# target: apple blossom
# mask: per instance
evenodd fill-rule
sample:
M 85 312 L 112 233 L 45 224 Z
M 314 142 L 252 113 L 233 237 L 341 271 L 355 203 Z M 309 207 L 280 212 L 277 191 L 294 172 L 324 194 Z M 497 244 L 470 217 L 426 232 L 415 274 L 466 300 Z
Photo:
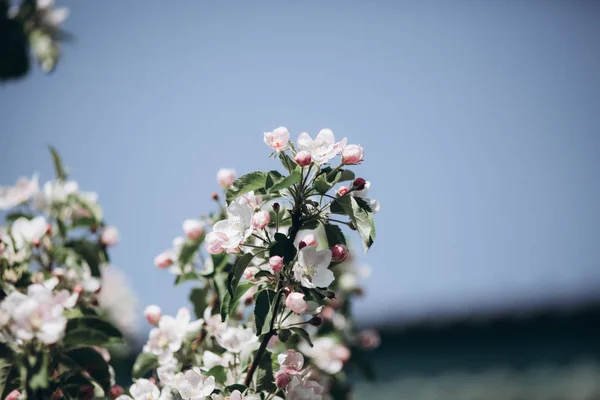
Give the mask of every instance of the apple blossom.
M 270 257 L 269 262 L 268 262 L 270 267 L 274 272 L 278 272 L 282 270 L 283 264 L 283 258 L 277 255 L 273 255 L 275 256 Z
M 321 370 L 329 374 L 335 374 L 341 371 L 344 363 L 348 360 L 350 355 L 348 348 L 341 344 L 338 344 L 335 340 L 330 337 L 319 337 L 313 341 L 313 347 L 310 347 L 304 343 L 300 344 L 299 348 L 303 353 L 311 358 L 314 364 Z
M 221 253 L 225 250 L 224 246 L 228 241 L 227 235 L 223 232 L 211 232 L 207 234 L 205 241 L 207 251 L 211 254 L 217 254 Z
M 217 174 L 217 181 L 220 186 L 225 189 L 231 186 L 234 181 L 235 181 L 236 177 L 236 173 L 235 169 L 220 169 Z
M 150 305 L 146 307 L 144 311 L 144 315 L 147 321 L 152 325 L 153 325 L 157 326 L 159 321 L 162 316 L 161 310 L 159 306 L 155 305 Z
M 258 211 L 253 215 L 252 219 L 253 227 L 258 230 L 261 230 L 265 228 L 270 222 L 270 215 L 267 211 L 261 210 L 262 211 Z
M 342 151 L 342 162 L 347 165 L 357 164 L 363 160 L 364 153 L 364 149 L 358 145 L 349 145 L 344 147 Z
M 251 328 L 232 327 L 226 326 L 221 326 L 216 333 L 216 339 L 219 345 L 228 351 L 234 353 L 238 353 L 248 346 L 256 342 L 257 338 Z
M 311 164 L 312 160 L 311 154 L 307 151 L 300 151 L 295 155 L 294 159 L 297 164 L 301 167 L 303 167 L 307 166 Z
M 38 177 L 35 175 L 29 180 L 28 178 L 24 177 L 19 178 L 14 186 L 10 187 L 0 186 L 0 210 L 7 210 L 26 202 L 36 195 L 39 191 Z
M 286 352 L 279 354 L 277 358 L 278 362 L 280 366 L 281 370 L 291 375 L 297 375 L 301 373 L 304 366 L 304 358 L 302 354 L 292 349 L 288 349 Z
M 366 184 L 366 180 L 363 178 L 359 177 L 354 180 L 353 183 L 352 187 L 357 191 L 360 191 L 364 189 Z
M 18 247 L 24 244 L 30 244 L 37 245 L 46 233 L 48 224 L 46 218 L 43 216 L 39 216 L 30 220 L 24 217 L 19 218 L 12 224 L 11 233 Z
M 203 321 L 201 319 L 190 325 L 190 313 L 185 309 L 180 309 L 175 318 L 168 315 L 161 317 L 158 323 L 158 327 L 151 330 L 149 335 L 149 339 L 144 347 L 144 351 L 156 355 L 160 364 L 164 364 L 170 362 L 173 358 L 173 353 L 180 349 L 185 335 L 190 329 L 190 327 L 194 328 Z
M 295 279 L 307 288 L 316 288 L 314 287 L 327 288 L 334 280 L 334 274 L 328 268 L 332 258 L 332 254 L 330 250 L 317 251 L 315 246 L 306 246 L 299 251 L 298 256 L 298 261 L 293 268 Z
M 341 262 L 347 259 L 348 255 L 348 250 L 344 245 L 340 244 L 336 244 L 331 248 L 332 256 L 332 260 L 336 262 Z
M 163 269 L 170 267 L 174 262 L 171 256 L 171 255 L 166 252 L 164 252 L 154 257 L 154 265 L 160 268 Z
M 322 386 L 318 383 L 307 379 L 303 379 L 297 376 L 293 376 L 290 381 L 287 388 L 288 391 L 286 399 L 289 400 L 322 400 L 323 398 L 322 394 L 324 390 Z
M 118 230 L 114 227 L 110 226 L 105 228 L 104 229 L 101 235 L 101 242 L 106 246 L 111 246 L 115 245 L 119 242 L 119 238 L 120 239 Z
M 160 394 L 160 389 L 151 381 L 147 379 L 138 379 L 130 388 L 130 394 L 133 396 L 133 400 L 159 400 Z
M 185 234 L 189 239 L 194 240 L 199 238 L 203 233 L 203 229 L 204 225 L 201 220 L 192 219 L 188 219 L 183 222 L 183 230 Z
M 265 144 L 274 150 L 279 152 L 285 149 L 289 143 L 290 135 L 288 131 L 285 127 L 280 127 L 270 132 L 264 132 L 264 140 Z
M 291 292 L 287 297 L 285 301 L 285 306 L 294 312 L 294 313 L 299 314 L 303 314 L 307 309 L 307 303 L 305 300 L 305 294 L 297 292 Z
M 221 248 L 228 249 L 232 249 L 237 247 L 245 241 L 252 233 L 252 221 L 253 213 L 252 208 L 243 202 L 236 200 L 227 207 L 227 219 L 219 221 L 213 226 L 213 232 L 209 233 L 207 239 L 207 250 L 214 250 L 217 248 L 215 243 L 218 243 Z M 221 242 L 224 238 L 223 233 L 226 237 L 226 242 Z
M 192 369 L 188 370 L 184 373 L 180 373 L 176 374 L 173 380 L 175 390 L 176 388 L 183 400 L 204 400 L 206 396 L 209 396 L 215 388 L 215 378 L 212 376 L 208 376 L 203 375 L 199 368 L 195 367 Z
M 336 193 L 337 193 L 338 196 L 343 196 L 348 193 L 349 189 L 347 186 L 342 186 L 338 188 Z
M 18 390 L 14 389 L 16 390 L 11 391 L 5 398 L 4 400 L 18 400 L 21 395 L 21 394 Z
M 311 156 L 313 162 L 319 165 L 327 163 L 327 162 L 338 154 L 340 150 L 340 143 L 336 144 L 334 135 L 330 129 L 322 129 L 314 140 L 312 138 L 308 133 L 304 132 L 300 134 L 297 142 L 299 150 L 308 152 Z
M 376 330 L 371 329 L 367 329 L 360 332 L 359 334 L 359 338 L 362 348 L 367 349 L 374 349 L 380 346 L 381 338 L 379 334 Z

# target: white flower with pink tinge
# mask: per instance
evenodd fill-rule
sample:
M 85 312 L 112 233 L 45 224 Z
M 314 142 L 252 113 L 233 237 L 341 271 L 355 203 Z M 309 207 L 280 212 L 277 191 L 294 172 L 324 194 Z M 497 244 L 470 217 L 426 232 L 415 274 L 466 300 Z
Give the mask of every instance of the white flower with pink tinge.
M 315 246 L 306 246 L 299 251 L 298 256 L 298 261 L 293 268 L 295 279 L 307 288 L 327 288 L 334 280 L 334 274 L 328 267 L 332 259 L 332 254 L 329 249 L 317 251 Z
M 289 131 L 284 127 L 280 127 L 275 129 L 271 132 L 264 132 L 264 140 L 265 144 L 274 150 L 279 152 L 285 149 L 288 145 L 290 137 Z
M 288 374 L 292 375 L 296 375 L 300 374 L 304 365 L 304 358 L 302 354 L 292 349 L 288 349 L 285 353 L 282 353 L 278 355 L 277 359 L 280 365 L 280 369 Z
M 222 325 L 217 331 L 215 336 L 219 345 L 232 353 L 239 353 L 247 347 L 256 343 L 258 339 L 251 328 L 233 327 Z
M 173 387 L 177 389 L 183 400 L 204 400 L 206 396 L 209 396 L 215 388 L 215 378 L 212 376 L 208 376 L 203 375 L 199 368 L 195 367 L 192 369 L 188 370 L 184 373 L 179 373 L 174 376 L 173 381 Z
M 26 202 L 30 200 L 35 194 L 39 192 L 38 175 L 34 175 L 30 181 L 28 178 L 24 177 L 19 178 L 14 186 L 10 187 L 0 187 L 0 210 L 7 210 Z
M 126 395 L 122 395 L 116 398 L 116 400 L 165 400 L 171 398 L 165 395 L 161 395 L 160 389 L 151 381 L 147 379 L 139 379 L 130 387 L 129 391 L 132 397 Z
M 335 374 L 342 370 L 344 362 L 346 362 L 350 357 L 350 351 L 346 346 L 339 344 L 333 339 L 329 337 L 321 337 L 313 340 L 313 348 L 304 343 L 299 344 L 299 350 L 312 359 L 313 363 L 321 370 L 329 374 Z
M 198 320 L 190 323 L 190 315 L 189 310 L 182 308 L 178 312 L 175 318 L 171 316 L 167 315 L 161 317 L 158 323 L 158 327 L 151 330 L 149 335 L 149 339 L 145 346 L 143 351 L 149 353 L 156 355 L 160 364 L 169 363 L 173 358 L 173 353 L 180 349 L 186 333 L 192 331 L 199 329 L 204 320 Z
M 243 201 L 238 199 L 230 204 L 227 208 L 227 219 L 219 221 L 213 226 L 213 231 L 208 234 L 206 240 L 206 246 L 208 251 L 212 254 L 217 254 L 227 249 L 235 249 L 252 235 L 253 227 L 252 221 L 253 215 L 253 211 L 251 207 Z
M 48 228 L 48 224 L 44 216 L 39 216 L 30 220 L 24 217 L 21 217 L 15 220 L 11 228 L 11 233 L 17 247 L 20 248 L 26 244 L 30 244 L 37 245 L 46 233 Z
M 235 169 L 225 169 L 223 168 L 218 170 L 217 177 L 217 181 L 220 186 L 224 189 L 226 189 L 232 185 L 236 178 L 236 173 Z
M 297 376 L 293 376 L 290 381 L 287 388 L 288 392 L 286 399 L 289 400 L 323 400 L 324 388 L 320 384 L 314 381 L 306 379 L 303 379 Z
M 351 195 L 358 198 L 361 198 L 368 203 L 372 210 L 373 214 L 377 213 L 380 209 L 380 204 L 378 200 L 367 198 L 368 191 L 371 185 L 370 181 L 366 181 L 364 188 L 361 190 L 351 191 Z
M 297 142 L 299 150 L 308 152 L 311 156 L 312 162 L 320 165 L 329 162 L 329 160 L 335 157 L 341 151 L 344 141 L 337 143 L 335 141 L 335 137 L 332 131 L 328 129 L 322 129 L 314 140 L 312 138 L 308 133 L 304 132 L 299 135 Z

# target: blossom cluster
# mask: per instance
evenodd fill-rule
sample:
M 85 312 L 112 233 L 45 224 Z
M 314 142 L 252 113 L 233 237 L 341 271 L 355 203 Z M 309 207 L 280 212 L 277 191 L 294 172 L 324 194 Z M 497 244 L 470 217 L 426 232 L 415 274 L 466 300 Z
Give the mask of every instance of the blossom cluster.
M 116 228 L 105 224 L 96 193 L 81 191 L 75 181 L 68 179 L 67 173 L 57 153 L 51 149 L 56 171 L 56 179 L 46 182 L 40 187 L 37 175 L 30 178 L 20 178 L 14 186 L 0 187 L 0 211 L 5 214 L 6 225 L 0 226 L 0 334 L 0 397 L 15 398 L 22 396 L 29 398 L 80 398 L 90 394 L 108 393 L 115 384 L 113 368 L 107 363 L 111 356 L 105 347 L 124 342 L 123 332 L 130 338 L 138 333 L 131 327 L 131 316 L 136 315 L 135 302 L 130 288 L 119 271 L 109 265 L 108 248 L 119 243 L 119 234 Z M 120 297 L 121 304 L 113 302 Z
M 198 282 L 190 295 L 196 319 L 187 308 L 180 309 L 176 316 L 163 315 L 158 305 L 147 306 L 144 315 L 153 328 L 133 370 L 135 383 L 121 399 L 286 399 L 343 399 L 348 397 L 349 389 L 345 371 L 353 365 L 365 369 L 363 351 L 379 346 L 379 337 L 376 331 L 356 332 L 351 319 L 351 304 L 354 297 L 362 295 L 361 280 L 369 275 L 370 269 L 358 265 L 356 253 L 347 242 L 345 231 L 357 231 L 366 251 L 375 239 L 374 215 L 380 208 L 379 202 L 368 197 L 370 182 L 356 177 L 348 167 L 362 163 L 364 151 L 361 146 L 347 143 L 347 138 L 337 142 L 332 131 L 324 128 L 314 139 L 307 133 L 301 133 L 295 143 L 291 143 L 288 129 L 281 127 L 264 134 L 264 143 L 273 150 L 271 156 L 279 160 L 286 174 L 276 170 L 251 172 L 238 178 L 234 169 L 221 169 L 216 176 L 224 195 L 213 193 L 212 197 L 218 205 L 219 212 L 182 222 L 183 236 L 174 239 L 173 246 L 157 255 L 154 260 L 155 265 L 175 275 L 175 284 L 187 281 Z

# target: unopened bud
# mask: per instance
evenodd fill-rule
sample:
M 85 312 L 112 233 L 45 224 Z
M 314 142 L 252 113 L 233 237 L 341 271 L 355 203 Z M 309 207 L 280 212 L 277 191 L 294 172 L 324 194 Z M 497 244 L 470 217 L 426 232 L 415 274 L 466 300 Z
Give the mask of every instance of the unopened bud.
M 124 389 L 120 386 L 118 385 L 114 385 L 116 386 L 112 386 L 110 390 L 110 394 L 113 399 L 115 399 L 124 394 L 125 393 Z
M 77 294 L 81 294 L 83 291 L 83 286 L 79 284 L 78 284 L 73 288 L 73 292 Z
M 252 221 L 254 228 L 260 230 L 264 229 L 270 222 L 270 214 L 266 211 L 262 210 L 257 212 L 253 215 Z
M 336 244 L 331 248 L 332 256 L 332 260 L 336 262 L 343 262 L 348 256 L 348 250 L 345 245 L 340 244 Z
M 167 268 L 173 264 L 173 261 L 169 254 L 163 253 L 162 253 L 155 257 L 154 262 L 155 266 L 159 267 L 159 268 L 163 269 Z
M 295 160 L 298 165 L 302 167 L 307 166 L 311 163 L 312 159 L 311 154 L 306 151 L 300 151 L 295 155 Z
M 276 255 L 269 258 L 269 265 L 274 272 L 278 272 L 282 270 L 283 264 L 283 260 L 281 256 Z
M 144 311 L 144 315 L 147 321 L 152 325 L 157 326 L 160 319 L 162 315 L 161 308 L 156 305 L 148 305 Z
M 366 180 L 360 177 L 358 178 L 356 178 L 353 183 L 353 188 L 356 190 L 362 190 L 364 189 L 366 184 Z
M 4 400 L 18 400 L 21 395 L 21 394 L 18 390 L 14 389 L 16 390 L 11 391 L 5 398 Z
M 278 371 L 275 375 L 275 380 L 276 384 L 279 388 L 283 388 L 287 386 L 290 381 L 290 377 L 289 374 L 283 371 Z
M 345 195 L 348 191 L 349 190 L 348 187 L 344 186 L 341 186 L 337 191 L 337 195 L 340 196 L 340 197 Z
M 280 204 L 276 202 L 272 204 L 272 206 L 273 210 L 277 213 L 278 212 L 280 208 Z
M 217 193 L 215 192 L 214 191 L 211 195 L 211 198 L 216 201 L 220 198 L 219 197 Z

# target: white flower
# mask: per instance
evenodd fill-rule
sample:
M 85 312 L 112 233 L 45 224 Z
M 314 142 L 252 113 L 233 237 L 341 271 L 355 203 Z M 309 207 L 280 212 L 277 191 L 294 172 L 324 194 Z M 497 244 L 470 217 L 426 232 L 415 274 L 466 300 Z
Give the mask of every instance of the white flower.
M 248 346 L 258 341 L 257 338 L 251 328 L 233 327 L 223 326 L 222 326 L 216 331 L 216 338 L 219 345 L 232 353 L 239 353 Z
M 101 242 L 106 246 L 112 246 L 116 245 L 119 241 L 120 237 L 117 228 L 112 226 L 105 227 L 101 235 Z
M 335 374 L 342 370 L 344 362 L 348 360 L 350 356 L 349 350 L 346 346 L 339 344 L 333 339 L 329 337 L 321 337 L 313 340 L 313 347 L 310 347 L 303 342 L 299 345 L 299 350 L 307 356 L 311 358 L 314 364 L 323 371 L 329 374 Z
M 380 210 L 380 204 L 378 200 L 372 199 L 366 197 L 371 184 L 370 185 L 370 181 L 366 181 L 365 186 L 362 190 L 353 191 L 352 190 L 351 195 L 355 197 L 361 198 L 367 202 L 371 208 L 374 215 L 376 213 Z
M 39 216 L 30 220 L 24 217 L 21 217 L 15 220 L 11 228 L 11 233 L 18 247 L 21 247 L 25 244 L 38 244 L 40 240 L 46 233 L 48 228 L 48 224 L 44 216 Z
M 202 234 L 204 225 L 202 221 L 195 219 L 186 219 L 183 223 L 183 230 L 186 236 L 190 239 L 194 240 L 199 238 Z
M 190 323 L 190 315 L 189 310 L 182 308 L 178 312 L 175 318 L 171 316 L 167 315 L 161 317 L 158 323 L 158 327 L 151 330 L 149 335 L 149 339 L 143 351 L 154 354 L 158 357 L 159 364 L 169 363 L 173 358 L 173 353 L 180 349 L 184 338 L 187 333 L 198 329 L 203 322 L 201 319 Z
M 295 279 L 301 283 L 306 288 L 326 288 L 334 281 L 334 273 L 328 269 L 332 259 L 332 254 L 329 249 L 317 251 L 315 246 L 306 246 L 299 251 L 298 256 L 298 261 L 293 268 Z
M 290 137 L 289 131 L 284 127 L 280 127 L 271 132 L 264 132 L 264 140 L 265 144 L 274 150 L 279 152 L 283 150 L 287 147 Z
M 54 4 L 54 0 L 37 0 L 37 12 L 42 25 L 47 28 L 54 29 L 58 29 L 60 25 L 65 21 L 69 14 L 69 9 L 65 7 L 53 8 Z
M 173 386 L 173 380 L 175 375 L 178 371 L 178 361 L 173 357 L 170 361 L 161 365 L 156 369 L 158 377 L 161 383 L 168 386 Z
M 227 206 L 227 220 L 223 220 L 219 221 L 214 225 L 212 233 L 221 233 L 226 235 L 227 241 L 220 246 L 226 249 L 234 249 L 246 240 L 251 235 L 253 230 L 252 223 L 253 211 L 251 207 L 244 202 L 238 199 Z
M 256 195 L 253 190 L 239 197 L 240 201 L 241 202 L 245 203 L 254 209 L 258 207 L 262 204 L 262 198 L 260 195 Z
M 312 138 L 308 133 L 304 132 L 300 134 L 297 142 L 299 150 L 308 152 L 311 156 L 313 162 L 320 165 L 328 162 L 339 153 L 345 140 L 339 143 L 335 143 L 335 137 L 332 131 L 328 129 L 322 129 L 314 140 Z
M 158 387 L 150 381 L 146 379 L 138 379 L 130 388 L 129 390 L 134 400 L 159 400 L 160 396 L 160 391 Z
M 196 367 L 183 373 L 178 373 L 174 378 L 174 388 L 178 390 L 183 400 L 204 400 L 206 396 L 209 396 L 215 388 L 215 378 L 212 376 L 208 377 L 204 376 L 200 370 Z
M 69 293 L 65 291 L 55 295 L 52 293 L 51 289 L 43 284 L 34 284 L 29 286 L 27 295 L 14 291 L 2 303 L 2 308 L 10 313 L 12 321 L 10 325 L 11 331 L 18 340 L 25 341 L 29 341 L 35 338 L 48 345 L 58 342 L 63 336 L 67 321 L 63 314 L 65 305 L 74 305 Z
M 324 391 L 323 387 L 318 383 L 312 380 L 302 379 L 297 376 L 293 376 L 287 388 L 288 390 L 287 400 L 320 400 L 324 397 L 322 395 Z
M 66 202 L 69 195 L 76 194 L 79 189 L 77 181 L 68 181 L 64 182 L 60 181 L 48 181 L 43 186 L 43 198 L 38 199 L 38 208 L 44 208 L 43 206 L 50 207 L 57 204 L 61 204 Z
M 39 190 L 38 178 L 35 174 L 30 180 L 24 177 L 19 178 L 14 186 L 10 187 L 0 187 L 0 210 L 7 210 L 21 204 L 26 202 L 36 194 Z

